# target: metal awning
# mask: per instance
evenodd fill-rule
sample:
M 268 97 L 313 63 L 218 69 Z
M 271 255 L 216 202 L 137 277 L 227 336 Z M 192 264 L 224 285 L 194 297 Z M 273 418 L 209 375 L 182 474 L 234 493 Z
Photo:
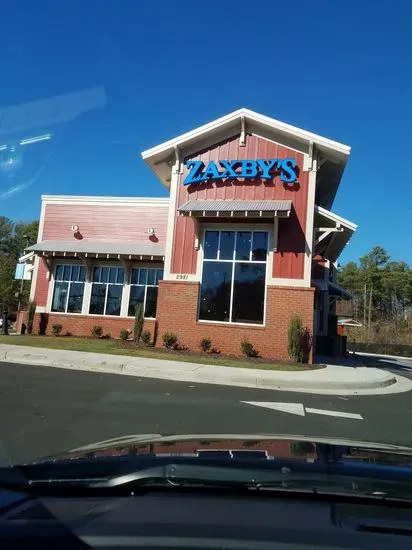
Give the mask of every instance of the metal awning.
M 273 217 L 289 217 L 292 207 L 292 200 L 263 200 L 259 201 L 241 200 L 190 200 L 178 208 L 179 214 L 200 217 L 206 217 L 223 215 L 226 216 L 234 216 Z
M 362 324 L 351 317 L 346 317 L 342 318 L 338 318 L 337 324 L 340 326 L 341 326 L 362 327 L 363 325 Z
M 75 240 L 61 241 L 45 240 L 27 248 L 28 251 L 33 251 L 36 255 L 51 256 L 64 256 L 73 257 L 82 256 L 92 258 L 112 258 L 114 257 L 132 259 L 155 259 L 164 258 L 164 246 L 156 244 L 141 244 L 122 242 L 115 242 L 93 241 Z

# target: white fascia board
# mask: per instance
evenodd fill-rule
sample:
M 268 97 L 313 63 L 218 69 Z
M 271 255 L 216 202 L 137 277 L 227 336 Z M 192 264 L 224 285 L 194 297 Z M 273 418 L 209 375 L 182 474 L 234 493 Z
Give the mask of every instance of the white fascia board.
M 356 231 L 357 225 L 350 221 L 322 207 L 315 205 L 315 212 L 328 219 L 336 223 L 344 226 L 351 231 Z
M 111 205 L 126 204 L 130 206 L 145 206 L 168 207 L 170 202 L 170 198 L 142 197 L 124 197 L 102 196 L 87 196 L 65 195 L 42 195 L 41 200 L 45 203 L 76 204 L 90 205 L 91 204 L 109 204 Z
M 346 156 L 350 155 L 350 147 L 340 143 L 307 131 L 244 108 L 235 111 L 213 121 L 142 152 L 142 158 L 146 160 L 168 151 L 172 151 L 188 142 L 198 139 L 207 134 L 224 126 L 239 120 L 243 117 L 248 120 L 287 134 L 308 143 L 312 142 L 317 145 L 334 151 Z
M 180 145 L 198 138 L 231 122 L 233 122 L 241 116 L 242 116 L 244 109 L 240 109 L 231 113 L 183 134 L 142 152 L 141 155 L 144 160 L 169 150 L 173 150 Z M 240 126 L 239 131 L 240 133 Z
M 242 109 L 244 116 L 258 123 L 274 128 L 274 129 L 291 135 L 299 139 L 299 138 L 309 143 L 312 142 L 320 146 L 331 149 L 345 155 L 349 155 L 351 150 L 350 146 L 345 145 L 330 139 L 318 135 L 291 125 L 246 109 Z

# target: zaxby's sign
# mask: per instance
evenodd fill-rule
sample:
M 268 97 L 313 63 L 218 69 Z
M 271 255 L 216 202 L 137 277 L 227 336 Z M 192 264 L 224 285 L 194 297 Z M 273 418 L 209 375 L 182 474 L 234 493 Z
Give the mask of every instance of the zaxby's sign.
M 262 179 L 270 179 L 277 175 L 280 175 L 280 180 L 286 183 L 291 183 L 297 180 L 297 168 L 295 159 L 291 158 L 283 159 L 267 159 L 245 160 L 228 160 L 210 161 L 206 167 L 202 161 L 192 160 L 186 162 L 185 166 L 190 170 L 184 181 L 184 185 L 195 184 L 209 180 L 217 180 L 239 178 L 252 179 L 259 177 Z

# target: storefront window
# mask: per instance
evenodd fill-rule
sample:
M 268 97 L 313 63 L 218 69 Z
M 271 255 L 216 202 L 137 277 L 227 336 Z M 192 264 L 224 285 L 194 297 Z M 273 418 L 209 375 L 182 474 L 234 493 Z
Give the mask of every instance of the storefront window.
M 89 312 L 90 314 L 111 315 L 120 316 L 122 297 L 124 278 L 124 268 L 114 267 L 95 267 L 93 271 L 93 280 Z
M 263 231 L 205 231 L 202 281 L 200 294 L 199 319 L 221 322 L 263 324 L 264 316 L 265 285 L 268 242 L 268 233 Z
M 53 295 L 51 311 L 56 312 L 81 313 L 82 309 L 84 293 L 84 284 L 86 273 L 84 267 L 79 265 L 57 265 L 55 270 Z
M 158 282 L 163 279 L 163 269 L 145 268 L 134 268 L 131 273 L 130 296 L 129 300 L 128 315 L 133 316 L 135 315 L 136 307 L 140 303 L 143 307 L 145 318 L 156 318 L 156 312 L 158 288 Z

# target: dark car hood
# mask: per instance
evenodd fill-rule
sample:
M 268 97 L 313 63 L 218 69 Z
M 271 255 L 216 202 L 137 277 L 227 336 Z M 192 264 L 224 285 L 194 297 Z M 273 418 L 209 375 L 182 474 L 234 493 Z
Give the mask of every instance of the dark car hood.
M 34 464 L 122 458 L 146 456 L 157 457 L 194 457 L 240 460 L 245 459 L 288 460 L 301 461 L 306 463 L 336 460 L 363 463 L 387 464 L 407 467 L 412 465 L 412 447 L 344 439 L 285 435 L 239 434 L 169 435 L 152 434 L 130 435 L 94 443 L 71 450 L 67 452 L 35 461 Z

